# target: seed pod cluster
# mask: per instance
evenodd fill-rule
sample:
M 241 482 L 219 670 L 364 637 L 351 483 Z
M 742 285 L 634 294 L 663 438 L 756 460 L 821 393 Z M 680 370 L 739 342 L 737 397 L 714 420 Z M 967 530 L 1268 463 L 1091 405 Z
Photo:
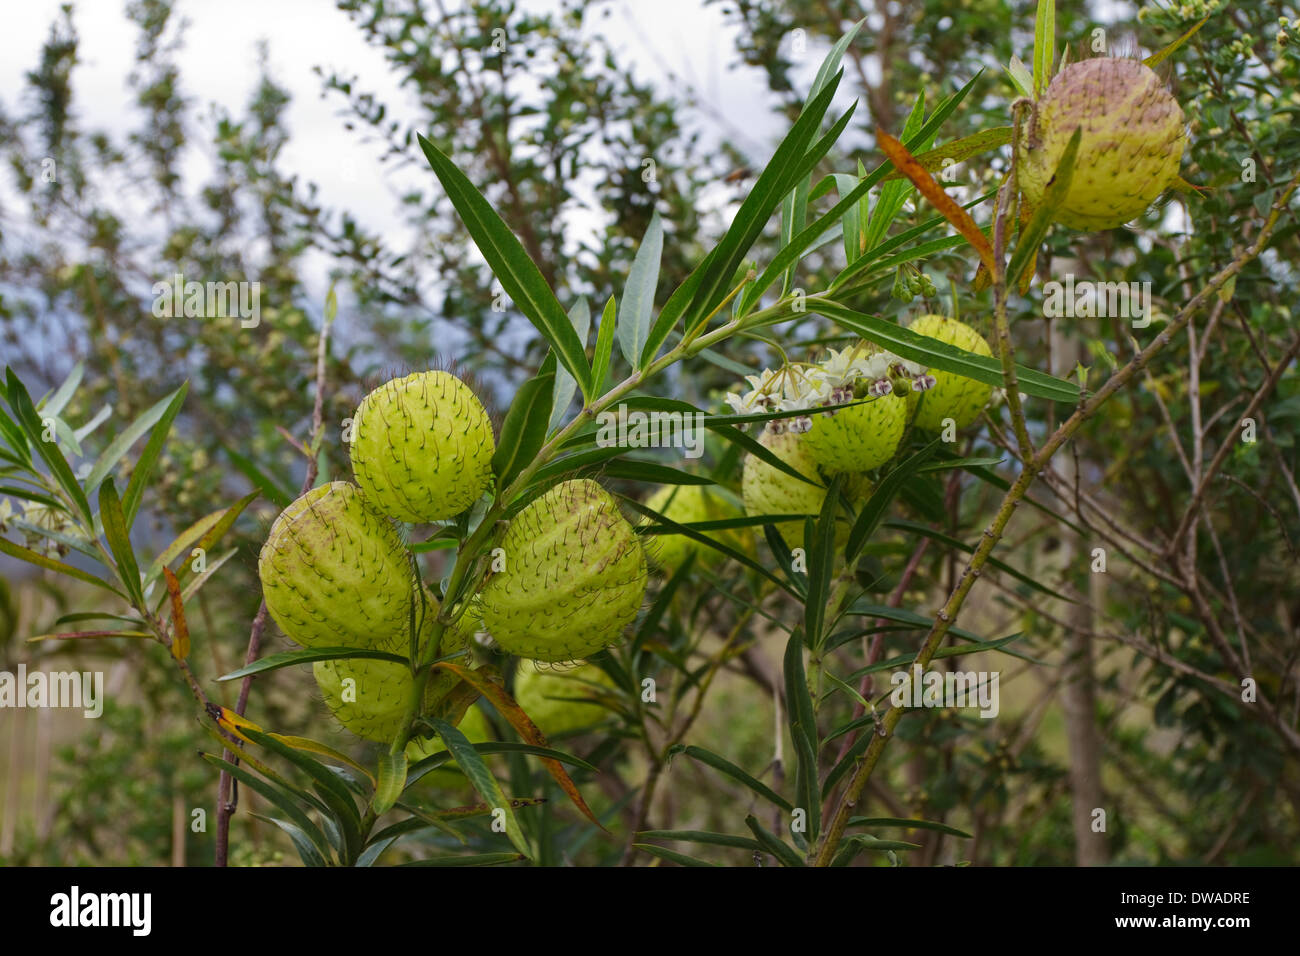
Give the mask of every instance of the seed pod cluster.
M 488 488 L 494 444 L 491 426 L 480 402 L 465 384 L 446 372 L 426 372 L 391 381 L 367 395 L 354 417 L 352 452 L 357 485 L 337 481 L 312 489 L 288 506 L 274 523 L 259 556 L 259 573 L 269 613 L 288 637 L 304 647 L 341 646 L 379 650 L 405 657 L 409 653 L 412 622 L 418 629 L 417 649 L 427 653 L 439 611 L 438 597 L 422 587 L 395 521 L 444 520 L 470 507 Z M 312 669 L 326 704 L 344 726 L 367 739 L 388 740 L 401 728 L 412 690 L 412 673 L 407 663 L 367 658 L 341 658 L 316 662 Z M 475 625 L 467 614 L 442 633 L 437 652 L 443 657 L 468 647 Z M 459 683 L 454 674 L 438 671 L 427 679 L 422 710 L 430 710 Z

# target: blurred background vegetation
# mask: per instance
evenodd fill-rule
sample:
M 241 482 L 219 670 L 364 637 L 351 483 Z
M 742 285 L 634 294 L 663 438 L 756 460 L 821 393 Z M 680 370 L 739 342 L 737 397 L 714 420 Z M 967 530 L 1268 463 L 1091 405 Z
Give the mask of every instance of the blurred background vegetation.
M 656 209 L 666 231 L 658 302 L 700 261 L 765 160 L 690 83 L 651 84 L 620 60 L 600 29 L 611 4 L 338 0 L 357 32 L 382 55 L 403 102 L 385 103 L 375 78 L 320 68 L 319 91 L 338 107 L 338 126 L 312 148 L 358 139 L 374 156 L 366 175 L 393 178 L 393 203 L 410 243 L 367 229 L 351 209 L 329 208 L 284 159 L 290 95 L 271 65 L 282 36 L 268 39 L 254 95 L 238 114 L 199 102 L 186 90 L 185 2 L 134 0 L 123 7 L 135 30 L 134 126 L 107 130 L 73 96 L 82 47 L 74 5 L 55 15 L 21 88 L 0 99 L 0 354 L 38 397 L 83 361 L 87 373 L 64 417 L 79 422 L 111 409 L 92 445 L 188 379 L 191 390 L 163 459 L 137 543 L 165 544 L 177 531 L 257 486 L 265 493 L 236 528 L 239 554 L 203 592 L 191 617 L 195 665 L 208 679 L 241 664 L 259 596 L 255 559 L 270 522 L 302 481 L 307 433 L 324 287 L 313 265 L 323 262 L 344 303 L 328 362 L 322 478 L 349 475 L 337 430 L 365 392 L 395 372 L 451 363 L 480 382 L 498 422 L 514 389 L 536 370 L 543 348 L 521 316 L 494 308 L 497 288 L 433 177 L 398 176 L 425 163 L 413 141 L 418 131 L 451 156 L 499 210 L 567 307 L 583 295 L 595 308 L 621 290 L 634 250 Z M 870 815 L 944 821 L 972 838 L 908 830 L 918 864 L 1297 863 L 1300 803 L 1296 732 L 1300 700 L 1300 494 L 1296 489 L 1300 380 L 1293 369 L 1298 236 L 1293 217 L 1189 340 L 1183 338 L 1083 431 L 1039 497 L 1073 524 L 1024 508 L 1000 557 L 1036 581 L 1082 600 L 1068 605 L 1007 574 L 988 575 L 961 623 L 982 636 L 1022 631 L 1021 659 L 947 657 L 948 668 L 1002 670 L 1002 714 L 992 722 L 947 709 L 909 715 L 870 790 Z M 162 648 L 122 641 L 76 646 L 24 643 L 63 614 L 96 608 L 94 593 L 0 557 L 0 666 L 104 670 L 110 691 L 104 716 L 94 724 L 62 711 L 0 711 L 0 863 L 205 864 L 211 861 L 216 779 L 195 753 L 210 745 Z M 1076 57 L 1092 54 L 1100 26 L 1110 53 L 1158 50 L 1210 12 L 1206 27 L 1161 70 L 1186 110 L 1193 135 L 1182 175 L 1207 191 L 1151 210 L 1143 229 L 1053 234 L 1039 273 L 1151 282 L 1159 310 L 1171 315 L 1252 231 L 1300 154 L 1297 4 L 1079 2 L 1060 4 L 1057 31 Z M 844 95 L 862 98 L 854 126 L 818 174 L 870 167 L 874 129 L 897 132 L 919 93 L 932 104 L 983 70 L 974 92 L 943 128 L 940 143 L 1008 122 L 1014 90 L 1001 66 L 1032 47 L 1033 3 L 992 0 L 720 0 L 737 41 L 730 66 L 761 76 L 766 109 L 793 119 L 824 50 L 857 18 L 869 17 L 847 57 Z M 769 782 L 782 779 L 773 712 L 783 642 L 700 580 L 656 623 L 656 645 L 709 651 L 738 627 L 749 649 L 726 669 L 683 740 L 707 746 Z M 1013 301 L 1019 361 L 1064 375 L 1091 366 L 1091 384 L 1150 337 L 1119 320 L 1046 320 L 1035 296 Z M 1239 444 L 1211 489 L 1191 580 L 1125 554 L 1173 535 L 1190 493 L 1183 456 L 1229 439 L 1244 408 L 1274 369 L 1284 369 L 1257 409 L 1259 441 Z M 595 810 L 631 828 L 648 765 L 631 729 L 614 719 L 575 743 L 605 773 L 578 779 Z M 680 758 L 667 766 L 648 820 L 656 827 L 737 831 L 733 805 L 745 801 L 722 777 Z M 939 295 L 906 303 L 891 295 L 892 274 L 857 298 L 854 309 L 899 318 L 952 309 L 987 333 L 989 293 L 971 294 L 969 256 L 939 253 L 921 264 Z M 305 668 L 284 668 L 255 682 L 249 714 L 262 725 L 364 751 L 327 716 Z M 153 316 L 151 287 L 177 273 L 202 281 L 260 281 L 262 324 Z M 625 851 L 554 799 L 529 818 L 550 862 L 616 863 Z M 718 361 L 696 360 L 656 386 L 706 408 L 736 383 L 739 368 L 774 364 L 769 347 L 754 342 Z M 967 478 L 934 483 L 944 508 L 931 527 L 973 542 L 995 502 L 995 489 Z M 233 864 L 293 861 L 287 840 L 246 813 L 253 796 L 243 792 L 231 842 Z M 903 606 L 934 608 L 960 570 L 960 553 L 935 544 L 922 552 Z M 918 538 L 897 527 L 879 535 L 865 580 L 884 604 Z M 961 165 L 952 188 L 967 201 L 993 188 L 1006 170 L 1006 151 Z M 812 316 L 782 344 L 793 359 L 826 345 L 826 323 Z M 1275 719 L 1247 719 L 1235 697 L 1248 674 L 1275 706 Z M 499 757 L 519 795 L 551 792 L 535 765 Z M 798 281 L 813 290 L 839 271 L 834 242 L 814 255 Z M 431 774 L 445 806 L 474 799 L 452 774 Z M 736 464 L 712 447 L 705 463 L 735 486 Z M 1080 833 L 1094 806 L 1108 811 L 1101 840 Z M 968 445 L 972 454 L 1001 453 L 996 429 Z M 0 531 L 23 541 L 22 514 L 3 511 Z M 887 658 L 915 644 L 915 631 L 888 635 Z M 196 179 L 183 159 L 197 150 L 211 171 Z M 1108 547 L 1107 574 L 1090 572 L 1096 546 Z M 207 832 L 191 832 L 191 809 L 208 808 Z M 907 206 L 897 230 L 933 215 Z M 1053 411 L 1030 405 L 1039 432 Z M 729 587 L 744 588 L 742 572 L 721 572 Z M 234 685 L 211 685 L 230 704 Z

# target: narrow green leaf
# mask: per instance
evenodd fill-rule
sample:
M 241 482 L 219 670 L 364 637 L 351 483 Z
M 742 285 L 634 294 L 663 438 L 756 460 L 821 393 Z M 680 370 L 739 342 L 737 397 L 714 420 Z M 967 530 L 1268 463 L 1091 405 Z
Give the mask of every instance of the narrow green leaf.
M 329 866 L 323 851 L 314 844 L 308 834 L 303 831 L 301 827 L 278 818 L 253 812 L 249 812 L 251 817 L 270 823 L 282 830 L 289 836 L 305 867 L 325 867 Z
M 616 329 L 620 347 L 624 356 L 632 368 L 637 370 L 641 369 L 642 355 L 652 323 L 654 299 L 659 277 L 663 240 L 662 224 L 655 210 L 633 261 L 619 306 Z
M 1041 202 L 1022 231 L 1008 266 L 1006 280 L 1008 287 L 1015 288 L 1024 272 L 1034 260 L 1038 247 L 1047 231 L 1057 210 L 1066 198 L 1072 178 L 1083 127 L 1079 126 L 1072 135 Z
M 604 393 L 605 383 L 611 365 L 612 353 L 616 323 L 616 299 L 611 295 L 604 307 L 600 321 L 592 368 L 591 386 L 584 394 L 589 402 Z
M 669 749 L 669 758 L 680 753 L 715 769 L 743 785 L 764 799 L 788 812 L 793 812 L 794 808 L 792 804 L 769 787 L 733 763 L 717 754 L 697 746 L 678 744 Z
M 507 836 L 518 851 L 531 859 L 532 851 L 514 813 L 509 800 L 479 754 L 461 732 L 447 721 L 435 718 L 430 721 L 455 761 L 477 791 L 504 823 Z
M 134 443 L 158 424 L 174 401 L 175 392 L 157 402 L 117 434 L 97 459 L 88 474 L 85 483 L 87 493 L 94 491 L 100 483 L 117 464 Z
M 1144 59 L 1143 63 L 1147 66 L 1153 68 L 1180 48 L 1203 27 L 1213 14 L 1211 13 L 1204 17 L 1176 40 L 1158 52 Z
M 564 421 L 577 387 L 576 379 L 562 366 L 557 369 L 549 431 L 558 428 Z M 579 298 L 568 314 L 581 343 L 585 344 L 588 338 L 591 322 L 591 315 L 586 296 Z
M 106 541 L 117 564 L 116 570 L 127 592 L 138 606 L 143 606 L 144 600 L 140 573 L 125 521 L 121 503 L 112 480 L 108 479 L 101 483 L 99 497 L 100 515 Z
M 6 373 L 10 404 L 16 416 L 18 424 L 40 456 L 46 463 L 57 482 L 80 512 L 87 525 L 94 524 L 90 504 L 82 487 L 73 474 L 65 458 L 55 442 L 43 440 L 44 427 L 27 390 L 10 367 Z
M 637 838 L 677 841 L 761 851 L 764 847 L 755 840 L 747 837 L 697 830 L 651 830 L 638 833 Z
M 211 754 L 202 754 L 203 759 L 229 774 L 285 813 L 290 819 L 307 837 L 310 845 L 320 855 L 322 865 L 330 856 L 329 843 L 320 829 L 297 804 L 293 799 L 274 786 L 261 779 L 240 766 Z
M 588 367 L 583 347 L 569 319 L 538 269 L 515 236 L 489 203 L 450 159 L 422 135 L 417 133 L 419 144 L 452 203 L 506 294 L 538 330 L 555 351 L 559 360 L 587 394 L 591 387 L 591 371 Z
M 378 780 L 371 808 L 376 816 L 381 815 L 391 809 L 404 790 L 407 778 L 407 759 L 405 751 L 395 753 L 385 750 L 380 753 L 378 761 Z
M 1013 55 L 1005 70 L 1019 93 L 1024 97 L 1033 98 L 1034 79 L 1030 71 L 1019 57 Z
M 840 490 L 843 484 L 843 474 L 836 474 L 823 500 L 808 555 L 808 590 L 804 604 L 804 628 L 810 647 L 817 648 L 821 646 L 822 629 L 835 561 L 834 546 L 835 528 L 840 505 Z
M 169 402 L 154 428 L 140 457 L 132 471 L 123 500 L 123 510 L 128 530 L 133 525 L 150 475 L 160 455 L 173 422 L 183 403 L 188 390 L 188 382 L 184 382 L 169 398 Z
M 499 488 L 504 489 L 534 458 L 545 442 L 552 405 L 555 371 L 544 372 L 524 383 L 513 400 L 501 429 L 500 439 L 492 462 Z
M 1037 11 L 1035 22 L 1035 38 L 1033 56 L 1034 69 L 1033 76 L 1035 97 L 1040 96 L 1050 82 L 1055 53 L 1055 0 L 1038 0 Z
M 43 417 L 56 417 L 60 415 L 73 396 L 84 375 L 85 363 L 78 360 L 55 392 L 37 404 L 37 408 L 41 413 Z
M 719 865 L 708 862 L 665 848 L 651 844 L 633 843 L 634 847 L 666 861 L 685 867 L 715 867 Z
M 968 352 L 929 337 L 920 335 L 893 323 L 862 313 L 855 312 L 829 300 L 817 299 L 812 309 L 901 357 L 944 371 L 953 372 L 972 379 L 999 387 L 1004 384 L 1001 365 L 998 360 Z M 1077 385 L 1027 367 L 1016 366 L 1020 389 L 1031 396 L 1077 405 L 1079 393 Z
M 765 851 L 776 857 L 779 862 L 784 866 L 797 868 L 806 866 L 805 862 L 789 845 L 766 829 L 753 815 L 747 815 L 746 823 L 754 834 L 756 839 L 763 847 Z
M 320 646 L 293 650 L 274 654 L 216 678 L 217 682 L 225 682 L 290 666 L 318 661 L 342 659 L 359 659 L 380 660 L 409 665 L 408 658 L 392 653 L 370 648 L 335 646 Z
M 955 827 L 943 823 L 907 818 L 883 817 L 879 818 L 859 817 L 851 817 L 848 821 L 847 826 L 900 827 L 911 829 L 921 829 L 939 832 L 968 839 L 973 839 L 972 835 Z

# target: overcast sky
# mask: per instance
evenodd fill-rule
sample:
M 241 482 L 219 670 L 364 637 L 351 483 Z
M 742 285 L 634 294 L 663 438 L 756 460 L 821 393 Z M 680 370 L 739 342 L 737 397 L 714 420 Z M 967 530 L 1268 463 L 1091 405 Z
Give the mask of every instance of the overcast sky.
M 397 227 L 395 185 L 381 173 L 373 148 L 342 128 L 339 97 L 322 98 L 316 66 L 359 75 L 363 86 L 399 108 L 405 101 L 384 62 L 381 51 L 366 44 L 359 29 L 329 0 L 181 0 L 176 7 L 187 22 L 184 51 L 178 57 L 184 93 L 193 99 L 190 121 L 203 121 L 211 102 L 239 115 L 249 99 L 256 81 L 257 43 L 264 38 L 269 44 L 273 76 L 294 96 L 287 116 L 291 137 L 283 155 L 282 168 L 320 186 L 320 200 L 329 208 L 351 210 L 365 225 L 391 233 Z M 761 72 L 746 68 L 735 69 L 734 31 L 725 25 L 719 9 L 696 0 L 619 0 L 610 5 L 610 16 L 592 16 L 588 28 L 608 36 L 624 61 L 632 63 L 639 76 L 672 90 L 688 83 L 712 107 L 733 122 L 728 134 L 759 162 L 767 157 L 783 124 L 772 112 Z M 131 92 L 125 82 L 132 65 L 137 31 L 125 16 L 125 0 L 83 0 L 74 7 L 82 62 L 75 75 L 75 103 L 85 124 L 112 130 L 131 124 Z M 61 0 L 3 0 L 5 27 L 0 33 L 0 95 L 7 110 L 16 109 L 26 73 L 36 65 L 40 47 L 58 14 Z M 185 169 L 191 188 L 205 177 L 207 159 L 196 153 L 186 156 Z M 554 0 L 522 0 L 524 9 L 556 9 Z M 823 53 L 814 47 L 808 54 L 810 75 Z M 412 121 L 413 111 L 399 118 Z

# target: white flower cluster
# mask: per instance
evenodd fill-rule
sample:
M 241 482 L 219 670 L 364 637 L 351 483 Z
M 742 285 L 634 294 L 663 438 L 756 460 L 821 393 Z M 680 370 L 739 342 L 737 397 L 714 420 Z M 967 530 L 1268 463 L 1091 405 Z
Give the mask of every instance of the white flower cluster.
M 724 399 L 738 415 L 782 411 L 796 411 L 852 402 L 856 383 L 860 380 L 868 381 L 867 393 L 874 396 L 883 396 L 895 390 L 890 376 L 911 378 L 913 390 L 924 391 L 935 384 L 926 367 L 888 352 L 858 345 L 841 350 L 829 350 L 829 355 L 818 364 L 791 364 L 777 370 L 765 369 L 759 374 L 744 377 L 751 388 L 743 393 L 728 393 Z M 810 415 L 772 421 L 768 426 L 779 434 L 785 427 L 796 434 L 808 431 L 813 423 Z M 833 415 L 831 410 L 822 414 Z

